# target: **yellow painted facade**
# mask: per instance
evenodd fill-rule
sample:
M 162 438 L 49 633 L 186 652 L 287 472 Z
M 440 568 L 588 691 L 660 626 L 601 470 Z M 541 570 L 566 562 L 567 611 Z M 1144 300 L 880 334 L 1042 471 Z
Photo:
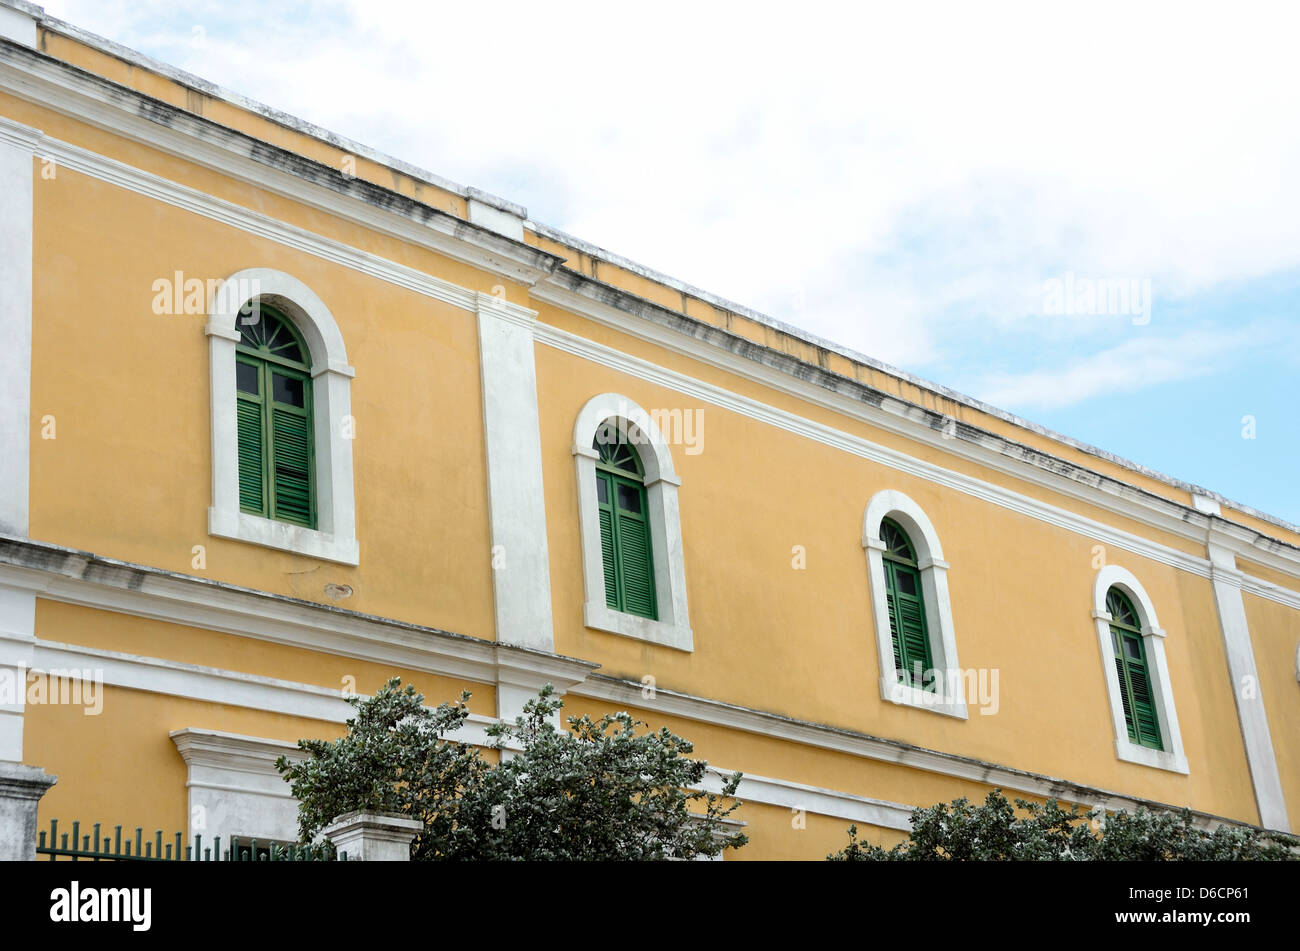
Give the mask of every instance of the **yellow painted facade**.
M 7 706 L 0 756 L 60 777 L 40 803 L 40 818 L 185 830 L 204 796 L 236 809 L 250 758 L 299 737 L 340 735 L 345 688 L 367 693 L 396 674 L 439 703 L 469 689 L 479 725 L 517 710 L 519 689 L 552 681 L 567 690 L 566 712 L 598 715 L 620 708 L 689 737 L 709 763 L 753 777 L 740 793 L 751 842 L 736 859 L 816 859 L 841 846 L 851 821 L 884 845 L 901 840 L 908 808 L 989 791 L 1091 804 L 1189 806 L 1201 819 L 1288 828 L 1299 813 L 1300 534 L 1294 528 L 811 340 L 529 221 L 517 206 L 407 172 L 230 96 L 198 92 L 166 68 L 116 52 L 18 5 L 33 36 L 0 39 L 0 128 L 6 187 L 30 194 L 30 213 L 5 225 L 5 248 L 30 246 L 30 300 L 7 300 L 0 321 L 31 334 L 21 417 L 0 422 L 8 459 L 0 580 L 6 648 L 0 670 L 93 669 L 102 679 L 102 712 L 38 701 Z M 332 316 L 354 375 L 349 380 L 355 563 L 214 533 L 213 299 L 207 287 L 251 267 L 289 276 L 311 290 Z M 612 394 L 662 420 L 690 420 L 696 440 L 668 436 L 680 545 L 654 551 L 656 570 L 681 567 L 690 649 L 588 623 L 575 423 L 597 394 Z M 885 490 L 903 495 L 926 516 L 940 542 L 958 666 L 995 686 L 955 716 L 887 699 L 864 511 Z M 1097 578 L 1111 567 L 1136 580 L 1158 616 L 1163 678 L 1181 749 L 1156 765 L 1121 757 L 1095 607 Z M 155 283 L 181 276 L 205 282 L 194 313 L 157 313 Z M 203 756 L 183 757 L 180 730 L 221 734 Z M 274 829 L 224 827 L 226 834 L 274 836 Z M 231 784 L 212 778 L 228 760 Z

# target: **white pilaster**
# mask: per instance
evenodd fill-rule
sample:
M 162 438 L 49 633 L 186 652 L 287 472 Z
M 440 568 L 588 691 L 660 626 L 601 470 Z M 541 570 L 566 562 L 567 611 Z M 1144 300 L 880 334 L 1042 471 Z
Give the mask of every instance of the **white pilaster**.
M 20 0 L 6 0 L 0 7 L 0 37 L 13 41 L 32 48 L 36 48 L 38 37 L 38 21 L 43 13 L 43 7 Z
M 1241 575 L 1232 552 L 1215 541 L 1212 529 L 1207 551 L 1211 564 L 1211 579 L 1246 753 L 1262 825 L 1271 829 L 1290 831 L 1289 821 L 1258 675 L 1241 589 Z
M 35 642 L 34 629 L 35 593 L 7 587 L 0 587 L 0 762 L 21 763 L 23 756 L 23 735 L 27 671 L 32 667 Z
M 544 504 L 539 418 L 533 336 L 536 313 L 494 296 L 480 293 L 477 304 L 490 519 L 497 641 L 547 651 L 554 649 L 549 560 Z
M 26 537 L 29 527 L 30 431 L 30 392 L 31 378 L 34 149 L 42 134 L 37 130 L 0 117 L 0 342 L 0 464 L 0 532 Z

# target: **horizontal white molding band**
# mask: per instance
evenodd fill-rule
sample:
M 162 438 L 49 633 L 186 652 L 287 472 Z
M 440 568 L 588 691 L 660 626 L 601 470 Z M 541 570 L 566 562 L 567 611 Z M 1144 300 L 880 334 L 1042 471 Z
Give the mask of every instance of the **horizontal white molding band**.
M 39 147 L 39 155 L 55 160 L 57 165 L 146 197 L 351 269 L 471 312 L 477 311 L 477 293 L 414 269 L 305 230 L 77 146 L 44 136 Z
M 571 687 L 568 693 L 704 723 L 716 727 L 738 730 L 777 740 L 815 747 L 1032 795 L 1111 810 L 1134 810 L 1139 806 L 1168 811 L 1179 807 L 1078 783 L 894 741 L 703 698 L 656 688 L 653 701 L 643 697 L 644 684 L 597 676 Z M 1241 825 L 1248 823 L 1193 810 L 1195 824 L 1205 829 L 1221 824 Z
M 582 678 L 599 664 L 344 611 L 154 569 L 144 568 L 24 540 L 7 539 L 19 549 L 40 549 L 40 568 L 0 563 L 0 583 L 52 600 L 271 642 L 301 649 L 495 685 L 503 669 L 524 670 L 561 684 Z
M 793 815 L 795 810 L 842 820 L 904 831 L 911 830 L 910 816 L 913 807 L 829 789 L 744 773 L 734 798 L 746 803 L 753 802 L 790 809 Z M 728 777 L 737 771 L 711 765 L 699 788 L 706 792 L 719 793 Z
M 89 671 L 105 685 L 217 704 L 247 708 L 339 724 L 354 716 L 356 711 L 345 699 L 341 690 L 297 682 L 176 661 L 37 639 L 32 668 L 37 673 L 63 672 L 70 674 Z M 465 726 L 449 738 L 480 745 L 489 743 L 486 730 L 496 719 L 472 713 Z

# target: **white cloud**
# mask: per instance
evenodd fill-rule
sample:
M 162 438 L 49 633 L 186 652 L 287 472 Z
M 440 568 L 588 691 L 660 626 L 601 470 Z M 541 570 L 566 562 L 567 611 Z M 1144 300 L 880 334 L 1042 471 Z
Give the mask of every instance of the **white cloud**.
M 1159 384 L 1187 380 L 1230 368 L 1243 353 L 1265 341 L 1277 339 L 1272 330 L 1261 325 L 1230 331 L 1194 330 L 1175 337 L 1139 337 L 1068 364 L 1016 374 L 993 374 L 971 388 L 977 397 L 994 405 L 1024 409 L 1049 410 L 1081 403 L 1095 396 L 1134 393 Z

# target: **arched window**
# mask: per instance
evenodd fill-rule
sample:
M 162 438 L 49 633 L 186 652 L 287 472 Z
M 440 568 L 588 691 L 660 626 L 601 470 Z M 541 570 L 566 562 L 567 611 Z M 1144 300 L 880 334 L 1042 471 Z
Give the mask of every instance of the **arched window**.
M 671 452 L 657 425 L 647 412 L 621 395 L 606 392 L 587 401 L 575 423 L 572 450 L 576 467 L 584 590 L 584 626 L 687 651 L 693 650 L 693 637 L 688 618 L 682 533 L 677 496 L 680 481 L 675 472 Z
M 1098 572 L 1094 582 L 1093 613 L 1115 735 L 1116 756 L 1121 760 L 1187 774 L 1189 768 L 1183 749 L 1164 646 L 1166 632 L 1159 627 L 1155 606 L 1134 574 L 1117 565 L 1105 565 Z
M 1151 689 L 1149 669 L 1138 613 L 1129 599 L 1118 587 L 1111 587 L 1106 595 L 1106 606 L 1111 616 L 1110 631 L 1123 711 L 1129 738 L 1138 744 L 1163 751 L 1160 728 Z
M 904 530 L 892 519 L 884 518 L 881 525 L 881 539 L 885 546 L 882 556 L 884 565 L 885 587 L 895 668 L 903 682 L 925 689 L 934 689 L 933 664 L 925 616 L 925 606 L 920 573 L 914 549 Z
M 882 698 L 890 702 L 918 707 L 958 718 L 967 718 L 965 673 L 959 666 L 947 580 L 948 569 L 935 528 L 918 504 L 899 490 L 880 490 L 869 500 L 863 519 L 862 542 L 867 558 L 869 588 L 876 636 Z
M 636 449 L 627 438 L 627 432 L 608 421 L 597 432 L 592 445 L 599 455 L 596 465 L 596 484 L 599 514 L 606 603 L 609 608 L 657 620 L 654 586 L 654 563 L 649 522 L 649 509 L 644 481 L 644 469 Z
M 300 335 L 286 315 L 268 304 L 256 304 L 239 324 L 241 339 L 235 350 L 236 375 L 240 510 L 313 528 L 316 522 L 314 476 L 312 388 L 310 355 Z
M 209 341 L 213 500 L 208 517 L 209 534 L 351 565 L 359 564 L 354 505 L 352 449 L 356 426 L 351 414 L 350 388 L 354 372 L 348 362 L 341 333 L 329 309 L 311 289 L 289 274 L 269 268 L 250 268 L 231 275 L 217 287 L 209 303 L 209 319 L 204 329 Z

